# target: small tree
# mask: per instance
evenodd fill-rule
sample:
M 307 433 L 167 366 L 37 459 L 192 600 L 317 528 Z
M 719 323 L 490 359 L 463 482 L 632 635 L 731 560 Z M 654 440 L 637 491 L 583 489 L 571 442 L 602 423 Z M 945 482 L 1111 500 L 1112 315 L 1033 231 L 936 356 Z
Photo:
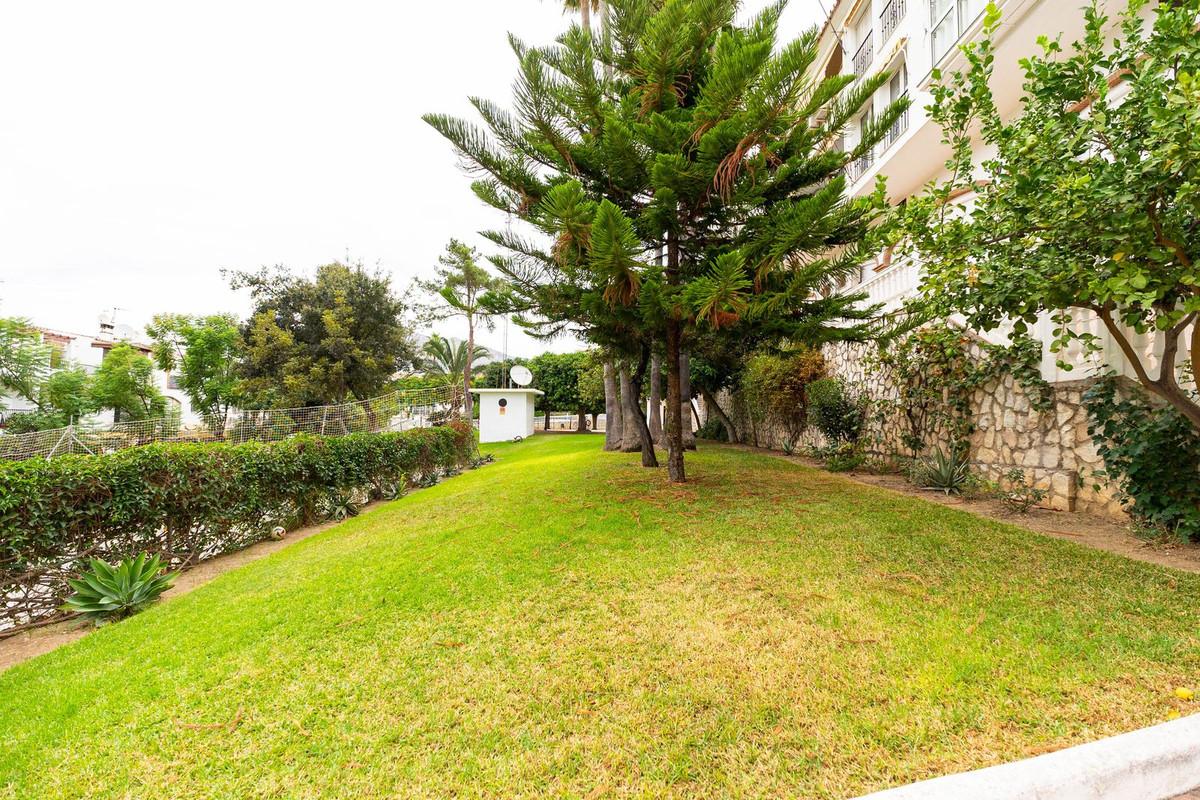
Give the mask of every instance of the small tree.
M 580 377 L 587 367 L 587 357 L 583 352 L 561 354 L 545 353 L 536 357 L 528 363 L 534 377 L 534 386 L 545 393 L 537 399 L 545 418 L 544 426 L 548 431 L 551 411 L 565 411 L 577 414 L 583 430 L 587 430 L 585 416 L 589 407 L 580 393 Z
M 154 365 L 150 359 L 127 343 L 122 342 L 115 345 L 107 353 L 91 382 L 89 394 L 92 405 L 97 408 L 111 408 L 114 412 L 114 421 L 119 421 L 124 417 L 134 420 L 144 420 L 166 416 L 167 400 L 153 383 Z
M 179 371 L 179 385 L 187 395 L 193 407 L 202 414 L 207 425 L 218 434 L 224 431 L 227 415 L 237 396 L 240 358 L 244 349 L 236 318 L 231 315 L 214 315 L 203 317 L 172 314 L 156 315 L 146 331 L 155 343 L 154 355 L 158 368 L 167 372 Z
M 81 418 L 94 410 L 93 402 L 90 394 L 91 377 L 84 368 L 76 366 L 69 366 L 55 372 L 48 377 L 42 385 L 39 392 L 43 409 L 52 411 L 64 425 Z
M 38 388 L 50 369 L 50 348 L 42 342 L 41 336 L 28 320 L 16 318 L 0 318 L 0 390 L 20 397 L 39 405 Z
M 426 376 L 446 380 L 453 381 L 466 374 L 472 375 L 481 368 L 485 367 L 490 359 L 490 354 L 486 349 L 476 353 L 475 361 L 470 363 L 469 346 L 464 340 L 444 338 L 434 333 L 424 344 L 418 364 Z
M 1195 29 L 1200 0 L 1156 4 L 1149 28 L 1140 16 L 1146 0 L 1131 0 L 1119 20 L 1119 35 L 1107 39 L 1108 21 L 1095 0 L 1085 10 L 1085 34 L 1066 55 L 1057 39 L 1041 38 L 1042 54 L 1020 61 L 1025 75 L 1023 108 L 1009 123 L 999 117 L 989 86 L 999 14 L 993 3 L 986 12 L 983 40 L 963 47 L 970 69 L 944 78 L 934 89 L 931 111 L 952 151 L 949 180 L 909 206 L 908 229 L 925 269 L 921 312 L 938 318 L 961 312 L 971 326 L 988 331 L 1011 319 L 1019 335 L 1043 313 L 1052 313 L 1054 353 L 1076 341 L 1091 353 L 1103 346 L 1097 337 L 1072 325 L 1080 314 L 1095 314 L 1128 361 L 1142 386 L 1173 406 L 1200 431 L 1200 401 L 1181 381 L 1179 362 L 1190 362 L 1192 378 L 1200 371 L 1200 123 L 1200 39 Z M 1131 341 L 1130 330 L 1157 338 L 1158 367 Z M 982 163 L 980 181 L 972 163 L 973 136 L 997 152 Z M 970 216 L 952 210 L 952 198 L 972 188 L 976 194 Z
M 476 250 L 453 238 L 441 257 L 433 279 L 416 281 L 419 287 L 436 298 L 435 302 L 419 309 L 427 321 L 437 321 L 458 317 L 466 319 L 468 329 L 462 370 L 458 373 L 462 376 L 465 414 L 469 418 L 472 412 L 471 378 L 473 374 L 475 355 L 475 335 L 477 323 L 491 329 L 494 318 L 482 301 L 490 293 L 502 292 L 505 284 L 478 264 L 479 255 Z

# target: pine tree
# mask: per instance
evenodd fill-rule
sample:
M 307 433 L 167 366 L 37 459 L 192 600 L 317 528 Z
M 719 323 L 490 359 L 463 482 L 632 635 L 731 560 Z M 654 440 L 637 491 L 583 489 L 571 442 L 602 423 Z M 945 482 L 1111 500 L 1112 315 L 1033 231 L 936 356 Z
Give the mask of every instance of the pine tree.
M 484 234 L 506 252 L 491 259 L 512 284 L 514 307 L 530 330 L 546 336 L 569 329 L 644 366 L 654 342 L 662 342 L 668 379 L 665 428 L 670 480 L 684 481 L 681 355 L 699 332 L 729 337 L 764 336 L 806 344 L 865 336 L 872 310 L 860 308 L 861 297 L 835 290 L 879 246 L 886 203 L 882 185 L 866 198 L 846 199 L 844 167 L 876 144 L 904 109 L 899 102 L 878 115 L 856 148 L 840 151 L 840 135 L 889 75 L 814 77 L 818 35 L 814 28 L 791 42 L 777 44 L 777 24 L 785 3 L 778 1 L 744 24 L 736 22 L 737 0 L 617 0 L 611 4 L 604 44 L 597 46 L 590 33 L 575 25 L 552 46 L 532 47 L 511 38 L 519 64 L 512 112 L 483 99 L 472 99 L 486 127 L 435 114 L 425 119 L 450 140 L 477 176 L 473 189 L 482 200 L 531 226 L 535 237 L 507 231 Z M 657 264 L 658 247 L 665 249 L 665 264 Z

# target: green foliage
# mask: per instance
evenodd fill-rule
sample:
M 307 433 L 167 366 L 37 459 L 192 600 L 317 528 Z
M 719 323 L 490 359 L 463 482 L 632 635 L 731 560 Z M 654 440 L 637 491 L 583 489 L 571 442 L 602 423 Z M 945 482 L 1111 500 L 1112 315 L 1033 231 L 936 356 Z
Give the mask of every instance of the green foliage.
M 696 437 L 700 439 L 723 442 L 728 442 L 728 433 L 722 423 L 713 415 L 696 431 Z
M 1200 371 L 1200 336 L 1185 333 L 1200 311 L 1200 39 L 1195 32 L 1200 0 L 1154 4 L 1152 19 L 1143 21 L 1146 0 L 1132 0 L 1116 20 L 1107 19 L 1098 1 L 1086 6 L 1084 36 L 1066 49 L 1056 37 L 1040 38 L 1041 54 L 1022 60 L 1025 98 L 1020 112 L 1007 120 L 1000 118 L 990 91 L 998 13 L 988 12 L 983 39 L 965 47 L 968 71 L 936 78 L 930 110 L 953 154 L 947 165 L 952 178 L 908 205 L 908 228 L 923 267 L 923 312 L 938 318 L 960 312 L 970 327 L 987 331 L 1013 319 L 1020 333 L 1047 312 L 1055 325 L 1050 349 L 1059 354 L 1076 342 L 1086 351 L 1099 351 L 1105 343 L 1073 321 L 1096 314 L 1137 373 L 1140 384 L 1174 406 L 1200 431 L 1200 401 L 1180 385 L 1181 376 L 1173 369 L 1159 370 L 1146 359 L 1147 347 L 1133 347 L 1128 329 L 1157 338 L 1155 353 L 1190 356 L 1193 375 Z M 964 189 L 975 191 L 971 214 L 959 213 L 951 203 L 952 194 Z M 995 151 L 976 171 L 971 159 L 978 147 Z M 1108 82 L 1113 74 L 1122 77 L 1119 95 Z
M 393 293 L 388 276 L 367 271 L 361 264 L 348 265 L 336 262 L 318 267 L 313 278 L 295 275 L 280 267 L 233 274 L 233 288 L 249 288 L 254 304 L 253 316 L 243 327 L 245 350 L 238 392 L 254 407 L 292 407 L 338 403 L 352 397 L 361 400 L 378 395 L 401 368 L 411 363 L 415 355 L 409 331 L 402 321 L 405 306 Z
M 443 385 L 448 382 L 461 381 L 467 366 L 468 354 L 468 343 L 464 340 L 442 337 L 434 333 L 423 345 L 418 365 L 423 371 L 425 376 L 433 381 L 437 385 Z M 491 356 L 490 352 L 482 348 L 476 348 L 472 354 L 472 372 L 476 371 L 487 364 Z
M 4 431 L 9 434 L 17 434 L 48 430 L 64 427 L 68 424 L 68 419 L 58 413 L 36 410 L 11 413 L 5 418 Z
M 1089 432 L 1105 465 L 1104 474 L 1116 482 L 1132 515 L 1147 525 L 1168 530 L 1182 537 L 1200 541 L 1200 434 L 1179 412 L 1152 401 L 1142 392 L 1135 390 L 1123 391 L 1117 379 L 1109 377 L 1099 381 L 1084 394 L 1084 402 L 1089 414 Z
M 65 367 L 54 372 L 45 379 L 39 390 L 42 407 L 49 410 L 65 424 L 73 420 L 78 420 L 95 410 L 90 392 L 91 386 L 91 377 L 87 371 L 81 367 Z
M 880 346 L 868 362 L 871 368 L 883 371 L 897 391 L 892 400 L 879 402 L 880 415 L 899 414 L 905 423 L 901 442 L 915 457 L 937 442 L 948 442 L 953 449 L 963 449 L 974 427 L 971 403 L 975 391 L 1007 374 L 1012 374 L 1027 393 L 1032 408 L 1044 412 L 1053 408 L 1053 397 L 1049 386 L 1039 374 L 1041 343 L 1017 334 L 1009 346 L 994 345 L 945 323 L 934 323 L 919 328 L 904 336 Z
M 50 368 L 51 348 L 43 344 L 40 334 L 27 320 L 18 318 L 0 318 L 0 395 L 11 393 L 33 402 L 38 402 L 37 388 Z
M 65 601 L 64 610 L 80 614 L 99 623 L 121 619 L 140 611 L 154 602 L 173 582 L 175 575 L 165 572 L 163 563 L 159 555 L 150 556 L 145 552 L 133 558 L 127 558 L 112 566 L 100 559 L 90 560 L 90 571 L 67 582 L 75 592 Z
M 865 396 L 856 393 L 837 378 L 824 378 L 813 382 L 808 386 L 807 393 L 810 422 L 824 435 L 827 441 L 833 444 L 856 444 L 862 436 L 867 410 L 867 401 Z
M 1015 467 L 1005 472 L 997 483 L 997 497 L 1009 511 L 1019 514 L 1026 514 L 1034 506 L 1045 500 L 1047 493 L 1046 489 L 1037 488 L 1027 481 L 1024 471 Z
M 150 359 L 127 343 L 121 342 L 112 347 L 107 353 L 89 385 L 89 399 L 92 407 L 113 409 L 117 421 L 156 419 L 167 415 L 167 401 L 154 383 L 154 366 Z
M 825 361 L 819 350 L 804 349 L 784 354 L 761 353 L 749 359 L 741 378 L 742 395 L 750 411 L 751 419 L 755 426 L 754 436 L 763 424 L 772 419 L 782 425 L 787 433 L 787 443 L 794 447 L 805 429 L 808 419 L 808 386 L 825 375 Z
M 590 413 L 594 410 L 598 413 L 603 410 L 603 398 L 601 393 L 598 404 L 594 393 L 586 396 L 581 393 L 580 379 L 585 377 L 592 361 L 586 352 L 562 353 L 544 353 L 530 360 L 528 364 L 534 376 L 533 387 L 545 392 L 537 401 L 537 409 L 543 413 L 557 411 L 575 413 Z
M 960 493 L 967 484 L 970 475 L 968 462 L 964 454 L 959 449 L 953 448 L 946 450 L 936 447 L 931 455 L 914 463 L 910 477 L 913 482 L 921 488 L 936 489 L 948 494 Z
M 146 329 L 154 344 L 154 355 L 158 368 L 169 373 L 178 373 L 179 385 L 188 397 L 194 410 L 199 413 L 214 432 L 223 433 L 228 412 L 238 398 L 239 363 L 243 350 L 243 344 L 236 317 L 226 314 L 201 317 L 175 314 L 159 314 Z
M 417 482 L 465 463 L 474 451 L 473 437 L 465 426 L 328 437 L 296 436 L 274 443 L 152 444 L 100 456 L 80 455 L 0 463 L 0 593 L 9 597 L 27 597 L 30 604 L 48 592 L 54 611 L 67 589 L 62 565 L 89 553 L 116 561 L 143 552 L 161 554 L 172 565 L 186 565 L 266 539 L 277 524 L 286 527 L 319 519 L 322 501 L 334 493 L 379 496 L 407 481 Z M 11 602 L 0 614 L 0 620 L 20 624 L 48 609 Z

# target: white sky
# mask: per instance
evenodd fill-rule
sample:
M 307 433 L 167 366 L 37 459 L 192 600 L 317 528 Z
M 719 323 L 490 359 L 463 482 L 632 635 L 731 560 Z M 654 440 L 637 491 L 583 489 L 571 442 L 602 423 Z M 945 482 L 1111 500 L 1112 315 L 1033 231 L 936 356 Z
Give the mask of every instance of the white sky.
M 100 311 L 119 306 L 118 322 L 140 327 L 156 312 L 248 312 L 247 297 L 231 291 L 219 271 L 280 263 L 302 270 L 348 255 L 389 272 L 399 291 L 431 267 L 452 235 L 487 249 L 475 231 L 501 225 L 503 219 L 474 198 L 447 142 L 419 119 L 427 111 L 470 115 L 469 94 L 509 103 L 515 67 L 505 36 L 510 30 L 532 43 L 547 43 L 569 24 L 556 0 L 444 0 L 430 4 L 397 0 L 163 2 L 159 0 L 75 0 L 71 2 L 6 2 L 0 12 L 0 209 L 0 315 L 28 317 L 45 326 L 92 335 Z M 824 18 L 818 0 L 792 0 L 781 27 L 789 37 Z M 511 329 L 508 350 L 515 355 L 576 349 L 573 341 L 537 342 Z M 482 342 L 500 348 L 500 328 Z M 463 335 L 457 324 L 446 323 L 443 334 Z M 747 0 L 746 11 L 764 6 L 764 0 Z

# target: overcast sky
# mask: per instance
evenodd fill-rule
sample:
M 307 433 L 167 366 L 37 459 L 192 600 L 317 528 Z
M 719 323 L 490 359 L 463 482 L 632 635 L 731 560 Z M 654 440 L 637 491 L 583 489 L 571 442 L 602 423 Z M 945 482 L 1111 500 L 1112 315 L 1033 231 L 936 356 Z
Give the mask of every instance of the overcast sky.
M 117 321 L 139 327 L 158 311 L 247 313 L 247 299 L 229 289 L 220 271 L 280 263 L 302 271 L 347 255 L 388 272 L 399 290 L 432 265 L 451 236 L 485 247 L 475 232 L 502 224 L 501 217 L 475 200 L 448 144 L 419 119 L 429 110 L 469 115 L 466 98 L 473 94 L 508 102 L 515 66 L 504 35 L 511 30 L 531 43 L 547 43 L 569 23 L 555 0 L 444 0 L 432 4 L 386 0 L 162 2 L 121 0 L 5 3 L 0 14 L 0 261 L 0 315 L 29 317 L 41 325 L 91 335 L 99 312 L 118 306 Z M 790 36 L 823 18 L 819 0 L 792 0 L 781 27 Z M 532 356 L 548 347 L 511 331 L 509 352 Z M 549 349 L 574 350 L 576 342 L 557 341 Z M 500 328 L 483 342 L 500 347 Z M 765 0 L 748 0 L 746 11 L 761 7 Z M 450 322 L 441 332 L 462 335 Z

